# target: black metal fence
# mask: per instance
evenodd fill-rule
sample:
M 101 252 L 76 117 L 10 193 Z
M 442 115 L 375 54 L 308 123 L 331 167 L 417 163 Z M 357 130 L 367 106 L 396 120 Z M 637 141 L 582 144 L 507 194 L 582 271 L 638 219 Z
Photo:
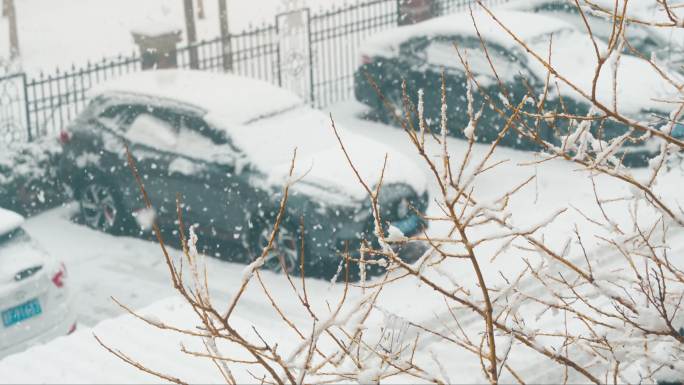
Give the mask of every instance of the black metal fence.
M 314 105 L 318 107 L 323 107 L 332 103 L 349 98 L 352 92 L 354 71 L 359 61 L 359 47 L 363 40 L 374 33 L 397 26 L 400 18 L 399 6 L 397 0 L 377 0 L 350 7 L 336 9 L 315 15 L 311 19 L 312 75 L 312 93 L 311 98 Z
M 293 60 L 283 44 L 282 28 L 277 16 L 274 24 L 252 29 L 225 37 L 196 43 L 176 50 L 179 68 L 191 68 L 190 50 L 198 50 L 197 69 L 222 72 L 225 68 L 226 48 L 230 51 L 231 66 L 233 73 L 263 80 L 286 87 L 299 82 L 306 85 L 297 90 L 317 108 L 350 98 L 353 90 L 353 74 L 359 59 L 359 47 L 363 40 L 374 33 L 402 24 L 402 0 L 372 0 L 312 14 L 306 9 L 304 37 L 308 45 L 303 51 L 304 67 L 290 69 Z M 24 74 L 0 77 L 0 143 L 33 138 L 57 132 L 82 110 L 88 99 L 88 90 L 99 83 L 125 74 L 142 70 L 142 62 L 139 55 L 134 54 L 87 64 L 83 67 L 57 71 L 52 74 L 29 78 Z M 442 15 L 467 9 L 476 0 L 434 0 L 434 15 Z M 508 0 L 485 0 L 488 5 L 503 3 Z

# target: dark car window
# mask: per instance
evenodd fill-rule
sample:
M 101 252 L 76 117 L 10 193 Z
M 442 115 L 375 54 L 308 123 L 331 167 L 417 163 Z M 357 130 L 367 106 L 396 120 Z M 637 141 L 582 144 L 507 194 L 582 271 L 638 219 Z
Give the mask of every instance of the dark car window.
M 224 132 L 217 130 L 211 126 L 200 116 L 190 111 L 149 104 L 140 104 L 117 100 L 100 99 L 92 102 L 98 104 L 90 107 L 93 111 L 92 115 L 96 120 L 110 129 L 119 133 L 133 142 L 168 152 L 172 152 L 192 157 L 208 154 L 212 155 L 218 152 L 225 153 L 229 158 L 239 156 L 239 152 Z
M 403 42 L 400 46 L 400 54 L 403 60 L 410 62 L 413 64 L 424 64 L 425 60 L 424 49 L 429 44 L 429 39 L 425 36 L 420 36 L 418 37 L 412 38 L 407 41 Z
M 102 123 L 113 129 L 120 131 L 124 130 L 139 113 L 142 112 L 142 108 L 128 104 L 120 104 L 106 107 L 104 111 L 97 115 L 97 120 Z
M 544 3 L 536 6 L 533 9 L 534 12 L 547 12 L 551 11 L 562 12 L 577 12 L 576 5 L 564 2 L 553 1 L 553 2 Z
M 179 152 L 190 156 L 209 151 L 217 145 L 212 139 L 205 135 L 206 131 L 203 132 L 199 130 L 189 127 L 182 122 L 178 132 L 178 136 L 179 144 L 177 150 Z
M 173 122 L 163 118 L 157 114 L 149 112 L 144 112 L 137 115 L 126 129 L 124 135 L 128 139 L 135 143 L 141 144 L 165 151 L 175 151 L 179 142 L 179 128 Z
M 424 49 L 425 60 L 431 65 L 464 72 L 464 68 L 459 58 L 454 44 L 456 44 L 464 57 L 466 59 L 471 70 L 475 76 L 486 76 L 492 78 L 494 77 L 494 73 L 489 62 L 490 58 L 498 75 L 505 81 L 512 81 L 514 77 L 524 71 L 524 67 L 516 56 L 499 46 L 494 44 L 487 44 L 487 54 L 483 49 L 480 41 L 476 38 L 452 37 L 438 37 L 431 40 Z
M 229 143 L 228 142 L 227 138 L 222 134 L 208 125 L 202 118 L 191 115 L 181 115 L 179 118 L 181 129 L 189 130 L 205 137 L 215 144 L 220 145 Z
M 233 156 L 239 153 L 225 135 L 209 126 L 202 118 L 192 114 L 180 112 L 165 108 L 147 106 L 141 110 L 136 108 L 127 108 L 124 114 L 125 118 L 120 119 L 124 122 L 125 135 L 129 140 L 168 152 L 172 152 L 195 158 L 212 157 L 219 154 Z

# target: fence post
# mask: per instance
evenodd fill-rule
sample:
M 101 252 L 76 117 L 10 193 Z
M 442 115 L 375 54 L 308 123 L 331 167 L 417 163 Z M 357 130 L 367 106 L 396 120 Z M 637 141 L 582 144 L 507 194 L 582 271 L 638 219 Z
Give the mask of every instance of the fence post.
M 315 106 L 315 98 L 314 75 L 314 69 L 313 65 L 314 63 L 313 56 L 312 37 L 311 22 L 311 18 L 310 9 L 306 7 L 307 29 L 308 52 L 309 60 L 309 74 L 310 92 L 310 96 L 311 104 Z
M 193 0 L 184 0 L 184 7 L 186 27 L 186 38 L 188 43 L 190 60 L 190 69 L 199 69 L 198 51 L 196 45 L 197 40 L 196 31 L 194 9 L 193 4 Z
M 282 75 L 282 65 L 280 37 L 280 16 L 276 14 L 275 19 L 275 30 L 277 42 L 276 51 L 276 60 L 277 82 L 278 86 L 281 87 L 283 86 Z
M 219 18 L 222 47 L 222 52 L 223 70 L 227 72 L 232 72 L 233 68 L 232 45 L 230 31 L 228 23 L 228 12 L 226 0 L 218 0 L 219 10 Z
M 21 74 L 24 96 L 24 107 L 26 122 L 27 133 L 28 141 L 32 141 L 33 139 L 32 132 L 32 128 L 30 115 L 29 102 L 29 97 L 27 81 L 27 76 L 25 72 Z
M 280 86 L 290 89 L 300 96 L 306 99 L 311 99 L 314 93 L 313 80 L 312 36 L 310 29 L 311 25 L 310 10 L 306 8 L 299 8 L 282 12 L 276 16 L 276 28 L 278 39 L 277 55 L 278 63 L 278 81 Z

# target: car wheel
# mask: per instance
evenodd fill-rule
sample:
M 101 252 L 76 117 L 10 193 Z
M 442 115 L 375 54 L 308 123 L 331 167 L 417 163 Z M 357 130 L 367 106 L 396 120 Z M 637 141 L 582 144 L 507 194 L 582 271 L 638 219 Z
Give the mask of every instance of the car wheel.
M 403 109 L 404 109 L 402 94 L 396 91 L 392 90 L 384 94 L 384 96 L 389 105 L 395 108 L 395 114 L 401 118 L 399 119 L 403 119 L 404 113 Z M 386 124 L 396 126 L 398 125 L 393 114 L 384 103 L 379 103 L 376 112 L 377 115 L 382 122 Z
M 300 270 L 300 260 L 299 239 L 295 231 L 290 230 L 287 226 L 281 225 L 279 229 L 271 249 L 266 256 L 264 263 L 264 268 L 277 273 L 287 272 L 289 274 L 297 274 Z M 253 237 L 252 248 L 252 254 L 254 258 L 258 257 L 268 245 L 272 230 L 272 225 L 265 224 L 257 227 Z
M 80 192 L 79 197 L 79 204 L 82 221 L 89 227 L 106 232 L 118 234 L 124 232 L 127 224 L 125 220 L 126 214 L 122 205 L 118 191 L 110 185 L 99 181 L 92 181 L 85 186 Z

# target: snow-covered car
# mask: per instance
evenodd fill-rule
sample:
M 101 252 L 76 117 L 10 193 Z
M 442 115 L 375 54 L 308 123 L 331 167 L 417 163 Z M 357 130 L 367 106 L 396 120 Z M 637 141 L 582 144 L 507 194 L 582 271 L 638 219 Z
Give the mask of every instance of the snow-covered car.
M 73 309 L 67 281 L 67 274 L 64 264 L 58 262 L 44 250 L 22 229 L 23 217 L 14 212 L 0 208 L 0 319 L 0 358 L 25 349 L 30 346 L 50 340 L 58 336 L 72 333 L 76 328 L 76 314 Z
M 286 221 L 281 225 L 276 251 L 267 260 L 266 267 L 281 271 L 281 256 L 288 271 L 299 270 L 300 233 L 303 229 L 306 273 L 330 278 L 335 273 L 341 259 L 338 254 L 348 247 L 352 252 L 362 238 L 372 240 L 372 219 L 368 196 L 347 161 L 333 132 L 329 116 L 310 107 L 293 93 L 261 81 L 230 75 L 196 71 L 164 70 L 133 74 L 113 81 L 94 90 L 89 107 L 67 128 L 61 172 L 80 203 L 82 218 L 88 226 L 110 232 L 124 232 L 132 226 L 132 212 L 141 225 L 148 225 L 152 216 L 143 206 L 132 172 L 127 165 L 124 144 L 129 146 L 147 191 L 155 207 L 154 214 L 165 229 L 177 229 L 176 194 L 181 194 L 186 224 L 197 224 L 196 230 L 210 254 L 230 260 L 247 262 L 265 246 L 280 202 L 282 188 L 289 179 L 290 163 L 296 148 L 295 182 L 288 201 Z M 340 134 L 361 176 L 372 186 L 378 182 L 385 156 L 389 154 L 380 197 L 383 224 L 392 225 L 408 236 L 419 233 L 424 225 L 421 214 L 426 209 L 428 200 L 424 175 L 412 161 L 381 143 L 353 134 L 340 127 Z M 414 258 L 417 251 L 405 247 L 402 257 Z
M 585 18 L 581 16 L 576 4 L 571 0 L 513 0 L 500 7 L 506 9 L 531 12 L 558 18 L 573 25 L 580 30 L 586 30 L 585 17 L 594 36 L 608 43 L 613 30 L 613 21 L 604 13 L 585 5 L 583 9 Z M 650 58 L 655 58 L 660 62 L 666 63 L 674 69 L 679 70 L 684 62 L 683 34 L 675 28 L 667 28 L 665 33 L 663 33 L 664 28 L 651 27 L 631 22 L 625 29 L 625 36 L 629 45 L 645 57 Z M 656 2 L 629 3 L 629 16 L 641 17 L 646 20 L 653 20 L 654 10 L 646 4 L 653 6 Z M 615 0 L 594 0 L 595 4 L 605 9 L 613 10 L 615 6 Z M 627 47 L 624 52 L 632 53 Z
M 440 120 L 441 73 L 445 71 L 450 134 L 464 138 L 464 130 L 468 125 L 465 70 L 457 54 L 455 46 L 463 53 L 481 90 L 473 85 L 475 105 L 486 104 L 476 134 L 478 141 L 490 142 L 497 137 L 509 115 L 500 115 L 490 102 L 500 110 L 505 110 L 499 79 L 506 92 L 510 104 L 518 104 L 525 95 L 542 96 L 548 70 L 519 44 L 494 20 L 483 12 L 474 12 L 476 29 L 469 14 L 462 13 L 442 17 L 414 25 L 388 30 L 372 37 L 361 46 L 361 64 L 355 74 L 355 98 L 372 108 L 380 118 L 392 122 L 391 112 L 387 110 L 366 76 L 372 77 L 387 100 L 396 106 L 402 107 L 401 82 L 406 79 L 410 97 L 415 104 L 419 88 L 425 91 L 425 117 L 435 126 Z M 587 35 L 571 24 L 556 18 L 532 13 L 496 10 L 496 17 L 542 58 L 548 57 L 550 36 L 553 36 L 552 63 L 559 72 L 590 96 L 596 61 L 594 47 Z M 628 55 L 622 55 L 617 76 L 617 103 L 619 112 L 641 122 L 652 122 L 655 116 L 662 118 L 651 124 L 662 125 L 673 108 L 665 101 L 677 94 L 675 88 L 656 73 L 647 61 Z M 575 90 L 558 80 L 558 87 L 551 87 L 545 106 L 546 111 L 555 110 L 585 116 L 590 111 L 590 103 Z M 624 165 L 641 166 L 660 148 L 655 138 L 633 138 L 616 157 L 624 157 Z M 567 135 L 566 121 L 542 121 L 538 129 L 540 138 L 559 145 L 562 136 Z M 613 72 L 605 66 L 597 83 L 597 97 L 604 105 L 613 106 Z M 601 139 L 610 139 L 626 133 L 626 127 L 610 119 L 592 126 L 593 133 Z M 520 137 L 516 130 L 510 130 L 501 144 L 522 149 L 536 149 L 535 144 Z M 483 49 L 478 34 L 478 29 L 488 49 L 489 58 Z M 605 43 L 598 41 L 599 50 L 606 50 Z M 532 110 L 534 102 L 523 108 Z M 496 75 L 492 69 L 489 59 L 496 69 Z M 487 103 L 484 95 L 490 96 Z

